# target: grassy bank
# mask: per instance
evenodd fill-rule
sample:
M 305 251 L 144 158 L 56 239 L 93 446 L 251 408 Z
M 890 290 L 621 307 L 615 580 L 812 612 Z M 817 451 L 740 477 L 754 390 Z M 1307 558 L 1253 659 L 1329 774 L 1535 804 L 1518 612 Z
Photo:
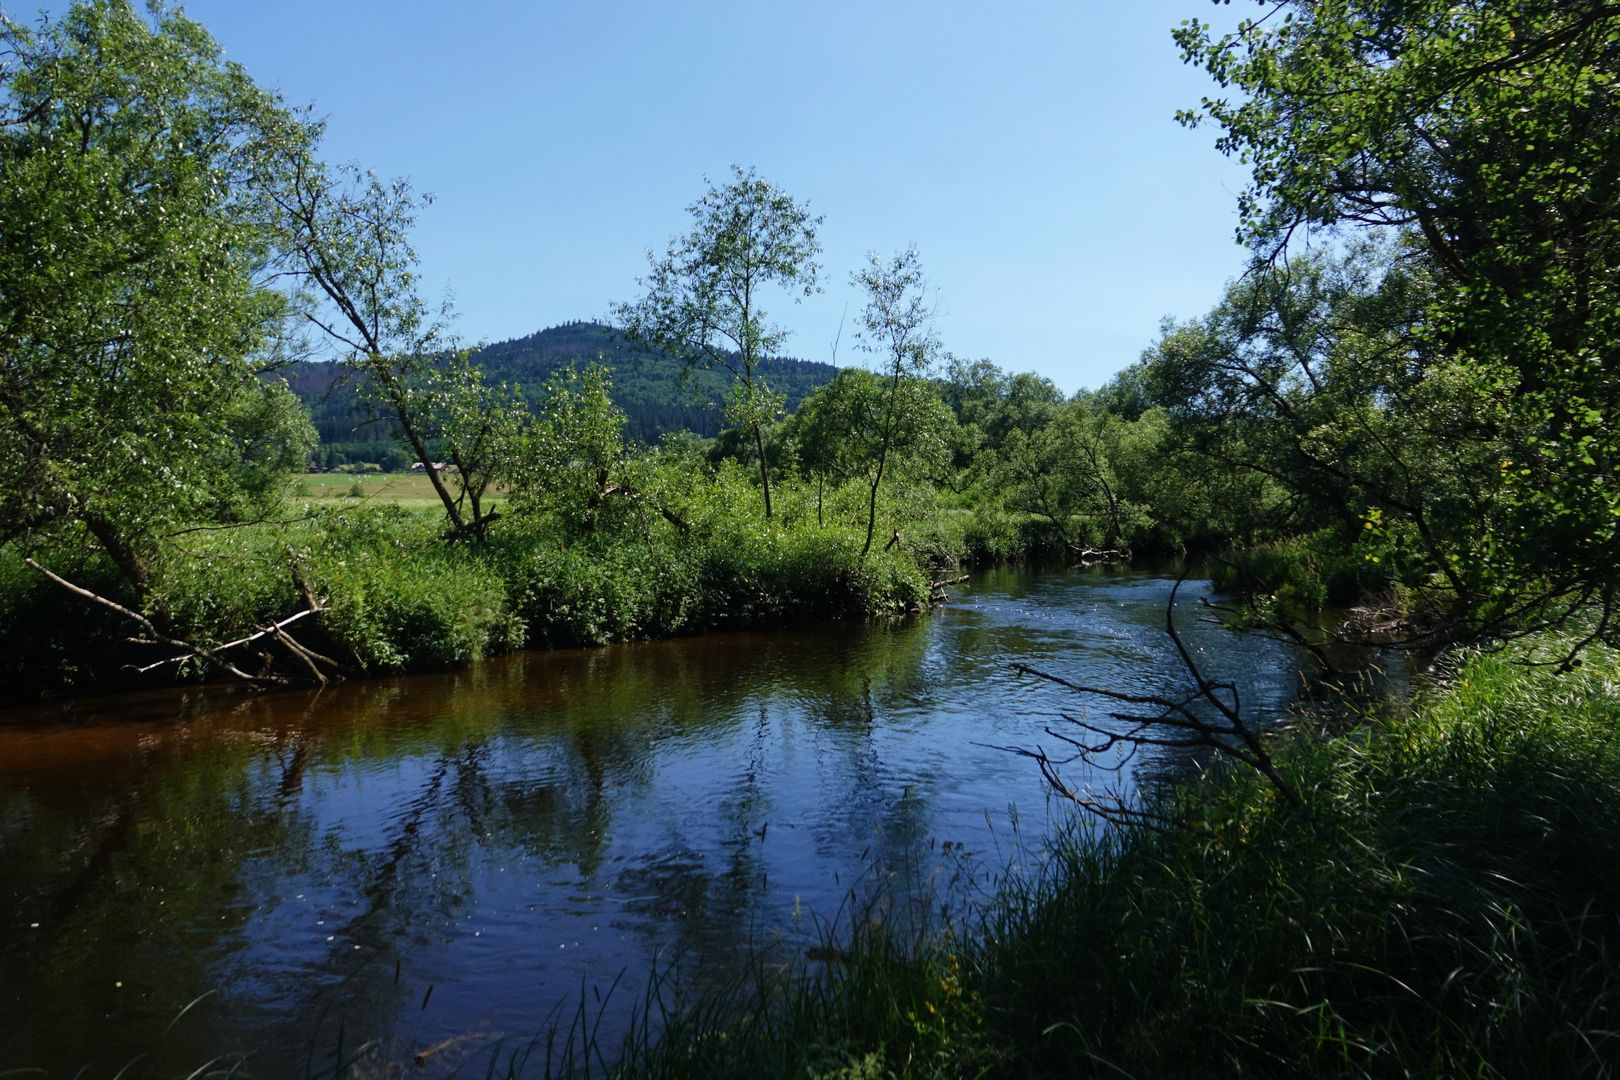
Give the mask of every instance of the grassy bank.
M 1620 1051 L 1620 782 L 1620 662 L 1605 652 L 1569 676 L 1521 667 L 1502 656 L 1472 655 L 1443 689 L 1346 732 L 1287 736 L 1280 755 L 1285 771 L 1310 797 L 1316 824 L 1288 811 L 1255 776 L 1219 769 L 1169 796 L 1182 825 L 1165 831 L 1123 828 L 1097 839 L 1078 831 L 1058 841 L 1042 874 L 1009 882 L 969 931 L 915 949 L 879 932 L 854 941 L 851 958 L 783 989 L 764 979 L 727 997 L 683 1004 L 665 1019 L 667 1035 L 604 1051 L 633 1076 L 1549 1076 L 1606 1075 Z
M 368 477 L 308 486 L 287 505 L 280 520 L 180 532 L 160 544 L 145 597 L 136 598 L 107 559 L 81 554 L 95 545 L 77 534 L 28 549 L 0 546 L 0 699 L 218 675 L 190 660 L 137 675 L 133 669 L 179 655 L 172 647 L 131 644 L 132 622 L 48 581 L 23 561 L 31 555 L 76 585 L 141 611 L 168 635 L 214 649 L 303 609 L 313 596 L 324 610 L 292 628 L 302 646 L 331 659 L 348 676 L 451 667 L 517 648 L 586 645 L 825 619 L 891 616 L 924 609 L 932 600 L 930 584 L 969 553 L 960 527 L 948 515 L 929 512 L 913 516 L 892 545 L 881 539 L 865 554 L 856 490 L 838 493 L 818 514 L 811 492 L 784 484 L 774 520 L 764 520 L 755 491 L 732 470 L 722 470 L 665 501 L 669 516 L 628 500 L 596 511 L 507 513 L 481 542 L 445 540 L 443 512 L 423 506 L 420 477 Z M 246 670 L 258 663 L 253 649 L 234 653 Z M 268 648 L 282 669 L 298 674 L 283 651 Z
M 307 607 L 312 596 L 325 610 L 291 629 L 299 644 L 332 661 L 345 677 L 450 667 L 517 648 L 577 646 L 832 619 L 886 617 L 923 610 L 933 600 L 931 584 L 969 563 L 1066 557 L 1062 536 L 1045 519 L 966 501 L 957 506 L 929 484 L 897 481 L 883 489 L 873 547 L 864 553 L 869 490 L 865 482 L 780 481 L 769 521 L 750 475 L 733 462 L 649 458 L 600 497 L 563 487 L 548 501 L 515 502 L 504 489 L 493 494 L 502 511 L 483 541 L 446 540 L 445 515 L 424 474 L 304 474 L 287 479 L 285 501 L 271 520 L 183 529 L 148 543 L 150 580 L 138 595 L 81 524 L 21 545 L 0 545 L 0 701 L 220 676 L 218 665 L 162 662 L 180 655 L 172 646 L 132 645 L 131 636 L 148 636 L 128 619 L 48 581 L 24 562 L 29 556 L 84 589 L 141 612 L 164 634 L 210 649 L 236 641 Z M 263 671 L 266 655 L 282 675 L 308 677 L 287 649 L 271 644 L 233 653 L 244 670 Z

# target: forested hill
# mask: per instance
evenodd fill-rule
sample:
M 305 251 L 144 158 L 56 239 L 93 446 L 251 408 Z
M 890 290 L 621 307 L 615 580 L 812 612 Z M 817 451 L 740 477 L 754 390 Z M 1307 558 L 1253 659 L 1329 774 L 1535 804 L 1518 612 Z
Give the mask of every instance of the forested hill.
M 573 322 L 545 329 L 527 337 L 491 344 L 480 351 L 475 358 L 492 383 L 506 382 L 524 387 L 531 397 L 549 374 L 571 363 L 582 365 L 598 358 L 613 370 L 613 398 L 629 417 L 629 437 L 649 444 L 665 432 L 684 429 L 712 438 L 721 427 L 720 405 L 730 381 L 726 372 L 694 372 L 682 383 L 682 361 L 631 343 L 614 329 L 594 322 Z M 792 411 L 807 394 L 833 377 L 837 370 L 832 364 L 782 357 L 765 362 L 760 369 L 773 389 L 786 395 L 788 411 Z
M 474 358 L 492 384 L 508 383 L 519 388 L 531 402 L 539 399 L 545 379 L 570 363 L 582 366 L 597 359 L 613 370 L 613 400 L 628 414 L 627 436 L 634 441 L 651 444 L 666 432 L 684 429 L 712 438 L 722 426 L 720 406 L 730 379 L 725 372 L 695 371 L 683 380 L 684 366 L 680 360 L 633 344 L 612 328 L 595 322 L 570 322 L 524 337 L 487 345 Z M 403 467 L 406 456 L 393 439 L 391 424 L 370 423 L 351 385 L 337 384 L 341 369 L 328 363 L 300 363 L 279 372 L 310 409 L 321 440 L 320 458 L 327 466 L 350 461 L 377 461 L 391 467 Z M 788 358 L 769 360 L 760 367 L 771 386 L 785 395 L 790 412 L 811 391 L 832 378 L 837 369 L 832 364 Z

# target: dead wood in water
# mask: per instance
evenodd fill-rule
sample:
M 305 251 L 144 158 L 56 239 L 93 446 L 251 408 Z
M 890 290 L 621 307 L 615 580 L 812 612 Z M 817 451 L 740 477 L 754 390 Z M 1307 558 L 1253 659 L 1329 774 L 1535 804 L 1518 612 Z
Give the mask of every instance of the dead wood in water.
M 1082 566 L 1088 566 L 1107 563 L 1122 563 L 1131 561 L 1132 551 L 1128 548 L 1108 548 L 1100 549 L 1070 544 L 1070 551 Z

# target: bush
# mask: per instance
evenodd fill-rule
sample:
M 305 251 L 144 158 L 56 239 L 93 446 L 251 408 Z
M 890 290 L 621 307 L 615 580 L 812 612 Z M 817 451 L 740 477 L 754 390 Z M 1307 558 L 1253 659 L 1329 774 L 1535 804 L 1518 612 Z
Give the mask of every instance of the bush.
M 321 618 L 323 629 L 345 656 L 367 671 L 419 669 L 465 663 L 517 647 L 523 642 L 523 621 L 509 606 L 505 584 L 498 573 L 466 547 L 448 546 L 436 537 L 437 519 L 435 515 L 413 515 L 396 507 L 367 512 L 334 514 L 311 537 L 307 565 L 311 583 L 330 605 Z
M 1371 562 L 1350 550 L 1330 530 L 1305 536 L 1289 538 L 1229 554 L 1211 568 L 1211 577 L 1218 588 L 1249 593 L 1266 593 L 1294 611 L 1315 611 L 1331 607 L 1349 607 L 1375 595 L 1389 595 L 1393 581 L 1385 565 Z
M 121 669 L 130 625 L 116 615 L 67 593 L 26 566 L 23 552 L 13 545 L 0 545 L 0 701 L 21 699 L 26 696 L 128 683 L 130 675 Z M 118 574 L 108 562 L 99 558 L 73 559 L 51 548 L 34 552 L 42 564 L 73 575 L 75 582 L 106 596 L 133 603 L 123 592 Z
M 528 625 L 530 644 L 550 646 L 605 644 L 609 642 L 675 634 L 687 628 L 695 590 L 691 564 L 659 546 L 631 543 L 565 546 L 541 541 L 522 554 L 510 554 L 502 561 L 515 608 Z

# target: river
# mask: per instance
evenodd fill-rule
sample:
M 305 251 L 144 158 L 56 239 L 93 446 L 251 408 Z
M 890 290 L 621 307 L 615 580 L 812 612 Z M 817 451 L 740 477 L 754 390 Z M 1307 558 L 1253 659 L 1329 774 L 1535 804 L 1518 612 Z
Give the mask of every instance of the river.
M 1033 762 L 1000 748 L 1057 744 L 1043 729 L 1086 707 L 1060 688 L 1011 671 L 1017 660 L 1074 680 L 1153 694 L 1182 686 L 1186 677 L 1162 630 L 1171 581 L 1158 573 L 1095 569 L 1040 573 L 1002 568 L 976 576 L 941 610 L 903 625 L 838 625 L 510 656 L 460 672 L 341 684 L 316 692 L 163 691 L 0 712 L 0 1069 L 39 1066 L 54 1076 L 110 1076 L 132 1060 L 162 1076 L 246 1054 L 239 1076 L 305 1075 L 375 1039 L 371 1059 L 404 1060 L 435 1044 L 430 1071 L 504 1055 L 580 1005 L 612 1036 L 641 1000 L 654 961 L 695 979 L 721 978 L 751 957 L 800 958 L 861 905 L 880 902 L 917 918 L 970 900 L 1039 843 L 1066 811 L 1050 800 Z M 1239 683 L 1250 716 L 1275 716 L 1299 690 L 1298 659 L 1287 645 L 1214 627 L 1197 610 L 1207 583 L 1187 583 L 1177 619 L 1201 664 Z M 1145 757 L 1121 775 L 1068 773 L 1070 780 L 1121 787 L 1186 762 Z

